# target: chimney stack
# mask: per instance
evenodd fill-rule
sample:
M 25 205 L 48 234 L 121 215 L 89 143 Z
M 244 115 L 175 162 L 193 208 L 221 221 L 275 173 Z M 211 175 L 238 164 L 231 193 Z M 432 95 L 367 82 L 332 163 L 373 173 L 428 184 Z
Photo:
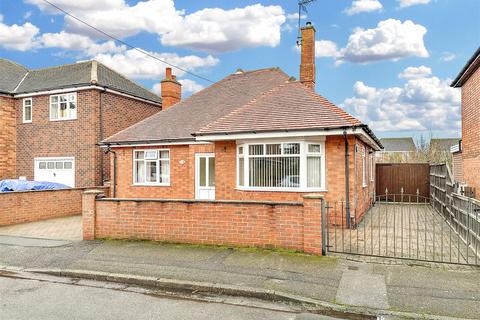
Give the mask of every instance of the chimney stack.
M 301 53 L 300 76 L 300 82 L 309 88 L 315 90 L 315 80 L 316 76 L 315 63 L 315 33 L 316 31 L 311 22 L 307 22 L 305 27 L 301 27 Z
M 172 74 L 172 68 L 168 67 L 166 69 L 166 74 L 165 79 L 161 81 L 161 86 L 162 106 L 162 110 L 166 110 L 173 105 L 181 101 L 181 84 L 176 80 L 176 76 Z

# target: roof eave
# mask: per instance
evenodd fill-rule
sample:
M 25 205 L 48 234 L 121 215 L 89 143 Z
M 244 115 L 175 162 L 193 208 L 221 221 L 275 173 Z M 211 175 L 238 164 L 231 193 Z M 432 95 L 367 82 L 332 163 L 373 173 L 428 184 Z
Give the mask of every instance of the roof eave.
M 476 51 L 470 59 L 469 59 L 460 72 L 450 85 L 450 86 L 455 88 L 462 87 L 463 85 L 468 79 L 474 71 L 469 71 L 469 70 L 473 65 L 473 69 L 479 68 L 480 64 L 480 47 L 478 47 Z

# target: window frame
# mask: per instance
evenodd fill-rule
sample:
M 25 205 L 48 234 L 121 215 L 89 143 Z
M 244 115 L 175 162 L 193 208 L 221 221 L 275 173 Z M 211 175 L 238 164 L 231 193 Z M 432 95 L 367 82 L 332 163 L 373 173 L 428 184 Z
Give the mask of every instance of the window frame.
M 171 150 L 167 148 L 161 148 L 159 149 L 133 149 L 132 156 L 132 185 L 137 186 L 170 186 L 171 182 Z M 146 175 L 146 162 L 155 162 L 157 166 L 156 181 L 154 182 L 147 182 Z M 145 164 L 145 182 L 136 182 L 137 180 L 136 163 L 142 160 Z M 168 182 L 160 182 L 160 170 L 159 170 L 161 162 L 168 162 Z M 157 158 L 155 159 L 146 159 L 144 155 L 144 159 L 136 159 L 136 153 L 139 152 L 151 152 L 156 150 Z M 162 160 L 160 157 L 161 152 L 168 152 L 168 158 Z
M 362 187 L 367 187 L 367 172 L 366 172 L 368 167 L 367 165 L 367 161 L 366 150 L 367 150 L 365 146 L 362 146 L 362 150 L 361 154 L 362 160 Z
M 75 120 L 77 119 L 78 109 L 78 105 L 77 92 L 69 92 L 71 93 L 66 93 L 51 95 L 49 97 L 49 120 L 52 121 L 64 121 Z M 70 109 L 68 109 L 69 111 L 69 117 L 64 117 L 60 118 L 58 115 L 60 114 L 60 97 L 62 97 L 63 96 L 74 96 L 74 98 L 72 101 L 67 98 L 67 104 L 69 104 L 73 101 L 75 104 L 75 109 L 74 116 L 70 116 Z M 56 103 L 57 105 L 57 118 L 52 118 L 52 104 L 54 104 L 55 103 L 51 101 L 56 97 L 59 99 Z
M 23 99 L 22 116 L 22 123 L 32 123 L 33 117 L 33 99 L 31 98 L 25 98 Z M 25 115 L 26 104 L 24 104 L 28 101 L 30 101 L 30 119 L 28 120 L 26 120 Z
M 372 151 L 372 153 L 370 157 L 370 162 L 371 160 L 370 167 L 370 182 L 374 182 L 375 181 L 374 176 L 375 178 L 375 155 Z
M 274 139 L 270 140 L 252 141 L 237 141 L 236 156 L 236 189 L 248 191 L 268 191 L 291 192 L 327 192 L 326 179 L 326 166 L 325 137 L 321 140 L 278 140 Z M 300 183 L 300 187 L 258 187 L 250 186 L 249 167 L 250 166 L 249 159 L 257 157 L 276 157 L 300 157 L 300 162 L 299 175 Z M 320 187 L 307 187 L 307 158 L 310 156 L 319 156 L 321 163 Z M 299 154 L 283 154 L 283 144 L 299 143 Z M 281 144 L 281 154 L 276 154 L 272 155 L 266 154 L 266 144 Z M 250 155 L 249 145 L 258 145 L 263 143 L 264 155 Z M 240 158 L 244 159 L 244 166 L 243 170 L 244 184 L 240 186 L 240 177 L 239 168 Z M 308 152 L 308 145 L 320 145 L 320 152 L 316 153 Z M 238 154 L 241 147 L 243 147 L 243 155 Z

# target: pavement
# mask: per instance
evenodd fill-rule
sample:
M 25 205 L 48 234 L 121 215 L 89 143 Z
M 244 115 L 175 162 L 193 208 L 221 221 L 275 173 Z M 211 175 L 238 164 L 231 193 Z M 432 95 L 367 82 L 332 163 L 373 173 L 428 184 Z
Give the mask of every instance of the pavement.
M 480 269 L 438 266 L 434 267 L 398 265 L 357 261 L 335 257 L 321 257 L 283 251 L 262 250 L 258 249 L 166 244 L 142 241 L 70 241 L 63 245 L 50 245 L 42 239 L 38 246 L 24 245 L 16 239 L 5 241 L 0 238 L 0 269 L 21 272 L 36 272 L 83 277 L 95 280 L 140 283 L 167 287 L 190 288 L 194 291 L 213 289 L 218 292 L 270 296 L 274 299 L 288 299 L 335 311 L 408 318 L 426 318 L 439 319 L 447 317 L 478 319 L 480 312 Z

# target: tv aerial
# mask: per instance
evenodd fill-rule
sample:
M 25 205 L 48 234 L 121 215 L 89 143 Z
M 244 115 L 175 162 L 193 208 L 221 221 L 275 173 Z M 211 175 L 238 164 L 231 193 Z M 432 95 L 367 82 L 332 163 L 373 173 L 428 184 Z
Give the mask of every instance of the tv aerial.
M 297 39 L 296 43 L 298 47 L 301 45 L 301 14 L 304 13 L 308 13 L 307 8 L 307 6 L 317 0 L 298 0 L 298 30 Z

